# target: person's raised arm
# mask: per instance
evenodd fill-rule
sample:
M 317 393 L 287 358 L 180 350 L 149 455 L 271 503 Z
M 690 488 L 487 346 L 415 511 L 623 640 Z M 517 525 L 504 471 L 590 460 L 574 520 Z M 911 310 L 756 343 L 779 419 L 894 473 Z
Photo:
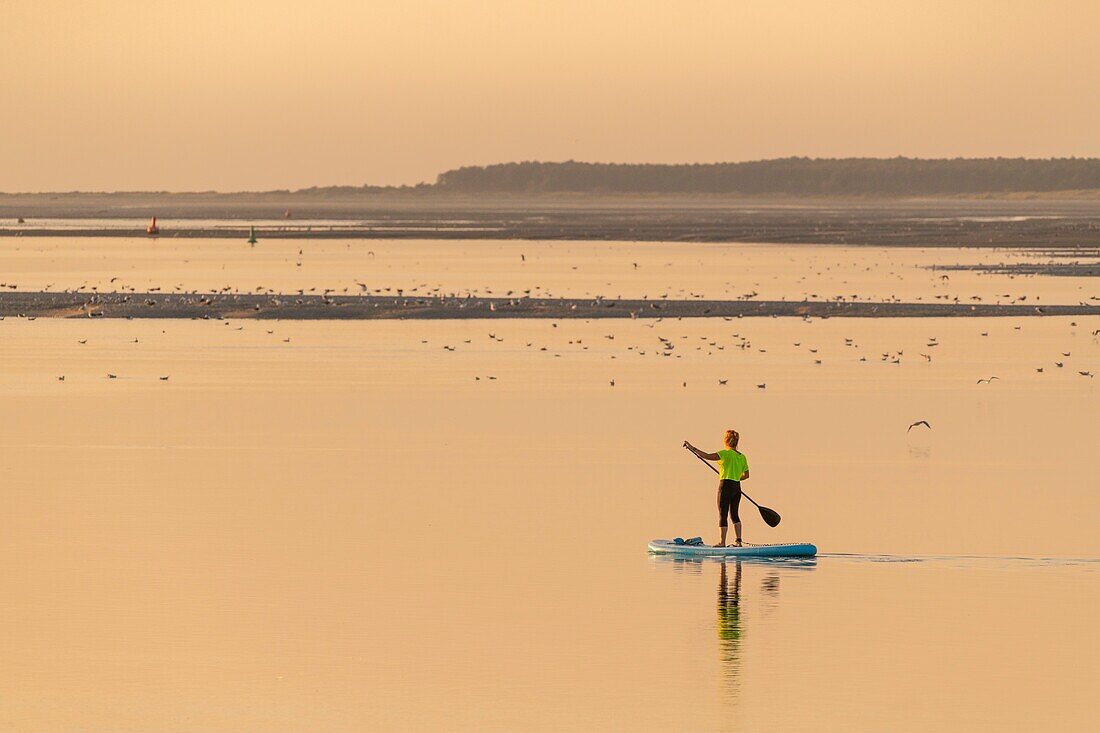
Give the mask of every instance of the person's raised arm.
M 716 453 L 707 453 L 695 447 L 685 440 L 683 446 L 691 451 L 697 456 L 704 459 L 712 461 L 720 461 L 720 456 Z

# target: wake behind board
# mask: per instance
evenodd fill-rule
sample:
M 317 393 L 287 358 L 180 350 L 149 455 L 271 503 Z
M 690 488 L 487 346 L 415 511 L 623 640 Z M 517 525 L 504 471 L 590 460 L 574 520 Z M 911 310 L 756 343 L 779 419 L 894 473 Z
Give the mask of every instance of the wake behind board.
M 650 552 L 662 554 L 674 554 L 684 556 L 743 557 L 814 557 L 817 552 L 816 546 L 808 543 L 787 544 L 751 545 L 739 547 L 714 547 L 703 545 L 681 545 L 665 539 L 654 539 L 648 545 Z

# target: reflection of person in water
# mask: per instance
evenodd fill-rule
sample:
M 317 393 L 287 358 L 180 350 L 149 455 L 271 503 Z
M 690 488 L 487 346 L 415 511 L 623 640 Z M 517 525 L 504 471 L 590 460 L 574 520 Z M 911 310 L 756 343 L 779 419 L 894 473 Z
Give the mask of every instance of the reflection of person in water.
M 740 612 L 739 606 L 742 572 L 742 562 L 736 561 L 732 589 L 729 582 L 726 562 L 720 563 L 720 578 L 717 609 L 718 617 L 717 626 L 723 660 L 730 664 L 728 674 L 737 675 L 741 635 Z

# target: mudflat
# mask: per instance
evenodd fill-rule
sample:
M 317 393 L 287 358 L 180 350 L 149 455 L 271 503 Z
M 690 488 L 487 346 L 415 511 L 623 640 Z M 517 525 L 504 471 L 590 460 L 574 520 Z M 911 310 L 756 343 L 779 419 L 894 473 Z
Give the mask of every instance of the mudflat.
M 184 294 L 144 293 L 98 293 L 0 292 L 0 316 L 176 319 L 174 318 L 345 319 L 513 319 L 517 318 L 560 319 L 602 319 L 617 318 L 644 319 L 720 317 L 729 318 L 794 316 L 801 317 L 895 318 L 902 317 L 1006 317 L 1013 316 L 1100 315 L 1100 305 L 1018 305 L 938 303 L 769 301 L 647 300 L 548 298 L 422 297 L 193 293 Z
M 815 243 L 931 247 L 1032 247 L 1095 251 L 1100 245 L 1100 198 L 1095 192 L 1025 195 L 973 198 L 826 198 L 635 195 L 601 196 L 561 195 L 528 196 L 516 195 L 472 196 L 435 194 L 321 194 L 274 192 L 263 194 L 0 194 L 0 236 L 134 237 L 144 235 L 149 218 L 157 215 L 163 237 L 204 238 L 246 238 L 250 225 L 258 225 L 265 239 L 479 239 Z

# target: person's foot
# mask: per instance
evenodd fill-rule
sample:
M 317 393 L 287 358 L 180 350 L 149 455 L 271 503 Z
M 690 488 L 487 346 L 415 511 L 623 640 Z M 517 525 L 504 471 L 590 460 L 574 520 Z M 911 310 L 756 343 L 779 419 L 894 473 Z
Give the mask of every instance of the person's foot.
M 714 545 L 712 547 L 719 548 L 727 546 L 723 543 L 719 543 Z
M 741 539 L 737 539 L 733 545 L 735 547 L 741 547 L 742 543 Z

